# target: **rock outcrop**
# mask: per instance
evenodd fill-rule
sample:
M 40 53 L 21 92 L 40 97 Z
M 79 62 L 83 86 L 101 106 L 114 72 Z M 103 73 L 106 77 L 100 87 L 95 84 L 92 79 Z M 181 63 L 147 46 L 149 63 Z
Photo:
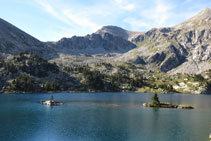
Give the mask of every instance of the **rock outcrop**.
M 164 28 L 152 29 L 145 33 L 140 35 L 131 41 L 136 44 L 137 48 L 126 53 L 121 56 L 116 60 L 129 61 L 133 60 L 138 56 L 142 58 L 149 64 L 155 63 L 158 68 L 165 72 L 180 73 L 178 72 L 187 73 L 191 73 L 193 72 L 191 68 L 196 68 L 195 73 L 199 73 L 203 71 L 211 69 L 211 65 L 209 62 L 211 59 L 211 9 L 208 8 L 183 23 L 173 27 Z M 199 65 L 206 63 L 207 67 L 201 70 Z M 184 64 L 189 64 L 189 69 L 186 68 Z M 183 67 L 176 68 L 181 65 Z
M 98 34 L 102 35 L 106 33 L 108 33 L 114 36 L 120 37 L 126 40 L 129 40 L 130 41 L 135 38 L 139 35 L 143 34 L 143 32 L 141 32 L 129 31 L 119 27 L 115 26 L 105 26 L 103 27 L 96 32 L 96 34 Z
M 50 44 L 53 45 L 58 52 L 68 53 L 72 55 L 76 55 L 85 54 L 90 55 L 97 54 L 116 53 L 124 53 L 129 51 L 130 50 L 135 48 L 136 46 L 132 43 L 120 37 L 111 35 L 112 34 L 106 33 L 102 33 L 104 34 L 93 34 L 82 37 L 79 37 L 75 36 L 71 38 L 64 38 L 55 43 Z

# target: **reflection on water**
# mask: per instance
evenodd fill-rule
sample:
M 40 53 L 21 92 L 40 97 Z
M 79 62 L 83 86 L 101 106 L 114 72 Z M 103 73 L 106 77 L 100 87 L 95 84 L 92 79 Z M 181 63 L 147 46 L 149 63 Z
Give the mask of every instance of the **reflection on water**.
M 194 106 L 195 110 L 167 109 L 154 109 L 142 107 L 142 103 L 151 101 L 151 94 L 123 93 L 75 93 L 71 94 L 54 94 L 54 99 L 65 103 L 64 105 L 55 107 L 40 105 L 40 100 L 45 100 L 50 98 L 50 94 L 16 95 L 0 95 L 0 139 L 9 140 L 24 140 L 28 141 L 33 140 L 48 140 L 52 141 L 61 140 L 63 141 L 68 140 L 117 140 L 159 141 L 176 141 L 180 140 L 189 141 L 187 140 L 195 141 L 208 140 L 208 136 L 211 131 L 211 113 L 210 109 L 211 105 L 211 96 L 207 95 L 159 95 L 161 101 L 166 101 L 178 104 L 186 104 Z
M 118 103 L 102 102 L 88 102 L 82 101 L 80 102 L 64 102 L 64 104 L 80 105 L 83 106 L 81 105 L 86 106 L 94 106 L 107 107 L 116 108 L 114 107 L 121 108 L 138 108 L 142 107 L 142 103 L 135 103 L 131 104 L 123 103 Z

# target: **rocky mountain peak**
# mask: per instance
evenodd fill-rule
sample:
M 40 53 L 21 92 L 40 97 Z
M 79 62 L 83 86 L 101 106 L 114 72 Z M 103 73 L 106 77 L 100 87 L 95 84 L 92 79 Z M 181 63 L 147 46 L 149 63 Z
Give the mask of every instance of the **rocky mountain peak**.
M 202 11 L 197 15 L 200 15 L 206 17 L 211 17 L 211 9 L 210 8 L 206 8 L 206 9 Z
M 114 26 L 108 25 L 110 26 L 105 26 L 100 29 L 95 33 L 97 34 L 101 34 L 101 35 L 105 33 L 108 33 L 114 36 L 117 36 L 123 38 L 123 39 L 131 41 L 131 40 L 141 34 L 143 34 L 142 32 L 138 32 L 130 31 L 124 29 L 120 27 Z
M 147 64 L 151 64 L 155 63 L 157 67 L 159 67 L 162 71 L 167 72 L 173 69 L 177 73 L 181 72 L 186 73 L 197 73 L 205 71 L 211 68 L 211 63 L 209 63 L 211 59 L 211 15 L 211 9 L 207 8 L 188 20 L 174 27 L 164 28 L 154 28 L 148 31 L 142 35 L 140 35 L 132 40 L 138 47 L 124 54 L 116 60 L 121 60 L 126 61 L 133 62 L 137 63 L 136 58 L 142 58 Z
M 102 32 L 101 34 L 93 34 L 82 37 L 74 36 L 70 38 L 63 38 L 57 42 L 52 44 L 49 43 L 49 46 L 54 45 L 54 48 L 56 48 L 58 52 L 67 53 L 74 55 L 86 54 L 90 55 L 97 54 L 118 53 L 124 53 L 130 50 L 135 48 L 136 46 L 132 43 L 120 37 L 116 36 L 113 35 L 106 32 Z
M 200 12 L 199 13 L 188 20 L 176 26 L 177 30 L 178 28 L 181 29 L 188 29 L 186 28 L 193 29 L 207 29 L 211 27 L 211 10 L 210 8 L 206 8 L 206 9 Z
M 211 9 L 210 8 L 206 8 L 206 9 L 202 11 L 195 16 L 190 19 L 190 21 L 194 22 L 192 21 L 199 21 L 197 22 L 204 21 L 210 21 L 211 19 Z
M 1 40 L 3 38 L 13 38 L 13 40 L 18 40 L 24 42 L 22 41 L 26 40 L 26 38 L 34 41 L 35 42 L 41 42 L 39 41 L 30 35 L 19 29 L 13 25 L 7 22 L 0 18 L 0 36 Z
M 20 53 L 20 52 L 27 51 L 35 52 L 39 54 L 41 54 L 46 58 L 52 58 L 49 56 L 54 55 L 55 55 L 53 51 L 52 51 L 47 47 L 46 47 L 45 43 L 42 42 L 28 34 L 23 31 L 15 26 L 11 24 L 0 18 L 0 56 L 2 56 L 7 57 L 9 53 L 11 55 L 16 55 Z
M 115 26 L 105 26 L 103 27 L 96 32 L 96 34 L 104 35 L 102 34 L 107 33 L 108 33 L 114 36 L 117 36 L 123 38 L 127 40 L 128 38 L 128 36 L 127 31 L 122 28 Z

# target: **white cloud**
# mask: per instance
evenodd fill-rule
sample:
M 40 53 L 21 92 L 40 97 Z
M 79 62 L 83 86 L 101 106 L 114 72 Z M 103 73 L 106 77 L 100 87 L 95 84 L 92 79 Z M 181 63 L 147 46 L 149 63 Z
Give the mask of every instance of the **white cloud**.
M 100 26 L 99 26 L 93 22 L 92 22 L 87 18 L 81 16 L 83 15 L 72 14 L 69 10 L 65 9 L 67 10 L 63 10 L 63 14 L 71 20 L 78 25 L 83 26 L 81 27 L 86 27 L 90 28 L 94 30 L 96 30 L 100 28 Z
M 123 0 L 115 0 L 116 3 L 121 4 L 123 3 Z
M 135 9 L 135 4 L 130 2 L 127 0 L 115 0 L 116 3 L 119 8 L 127 11 L 130 11 Z
M 143 13 L 142 11 L 142 16 L 143 16 L 148 19 L 153 20 L 154 24 L 158 25 L 159 26 L 160 26 L 166 23 L 166 22 L 170 17 L 171 16 L 170 11 L 173 7 L 174 6 L 169 3 L 163 1 L 165 0 L 156 0 L 155 3 L 154 8 L 152 5 L 152 8 L 145 10 L 144 11 Z
M 139 20 L 135 18 L 127 18 L 123 20 L 124 22 L 129 24 L 131 26 L 132 30 L 136 30 L 145 28 L 148 29 L 150 28 L 150 24 L 145 22 L 141 20 Z
M 60 12 L 56 11 L 55 9 L 51 4 L 44 0 L 36 0 L 36 1 L 43 9 L 44 10 L 49 13 L 49 14 L 53 16 L 59 20 L 69 25 L 69 26 L 73 26 L 72 25 L 68 20 L 64 18 L 65 17 L 61 15 Z
M 66 26 L 69 30 L 65 32 L 65 30 L 61 29 L 61 32 L 57 31 L 59 35 L 54 37 L 57 39 L 60 35 L 60 37 L 68 35 L 69 37 L 68 31 L 72 34 L 83 35 L 95 32 L 97 30 L 104 25 L 110 25 L 123 26 L 129 30 L 143 30 L 145 31 L 151 28 L 165 26 L 169 26 L 177 24 L 185 19 L 194 13 L 198 12 L 204 4 L 202 2 L 202 6 L 199 6 L 199 3 L 192 5 L 188 8 L 184 7 L 193 3 L 193 0 L 185 0 L 179 4 L 178 2 L 179 0 L 174 1 L 168 0 L 147 0 L 149 1 L 141 0 L 108 0 L 104 1 L 92 0 L 92 3 L 78 1 L 56 0 L 33 0 L 38 3 L 41 8 L 54 17 L 59 20 L 58 26 Z M 205 4 L 210 5 L 209 2 Z M 66 24 L 60 24 L 64 22 Z M 183 6 L 183 8 L 180 7 Z
M 41 0 L 37 0 L 38 3 L 49 13 L 58 18 L 61 17 L 59 15 L 53 8 L 50 4 L 46 2 Z
M 134 9 L 135 7 L 135 5 L 133 4 L 128 4 L 126 5 L 121 8 L 129 11 L 130 11 Z
M 60 2 L 52 0 L 35 0 L 41 7 L 41 8 L 54 17 L 60 21 L 64 23 L 69 26 L 72 30 L 72 32 L 83 35 L 88 33 L 85 32 L 89 31 L 94 32 L 100 28 L 101 26 L 92 21 L 91 20 L 91 19 L 94 14 L 94 9 L 83 8 L 83 10 L 74 10 L 74 8 L 71 12 L 70 9 L 72 9 L 71 6 L 64 6 L 62 2 Z M 69 35 L 67 36 L 71 35 L 72 37 L 72 34 L 67 34 L 64 30 L 64 32 L 59 32 L 57 36 L 55 36 L 53 40 L 60 38 L 63 35 L 60 34 L 64 33 L 63 37 L 64 36 Z M 87 29 L 87 31 L 80 31 L 83 29 Z M 76 29 L 77 31 L 77 32 L 75 31 Z M 84 33 L 81 33 L 82 32 Z
M 153 19 L 154 17 L 156 21 L 159 25 L 164 24 L 169 17 L 168 9 L 169 11 L 171 8 L 171 6 L 167 6 L 169 5 L 165 3 L 161 0 L 157 0 L 156 3 L 155 14 L 152 15 Z

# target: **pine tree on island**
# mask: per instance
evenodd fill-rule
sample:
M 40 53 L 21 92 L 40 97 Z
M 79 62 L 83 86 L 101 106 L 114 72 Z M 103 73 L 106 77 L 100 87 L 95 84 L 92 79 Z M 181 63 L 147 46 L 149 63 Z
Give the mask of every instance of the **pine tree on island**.
M 50 102 L 51 102 L 55 101 L 53 100 L 53 96 L 50 97 Z
M 193 109 L 195 108 L 189 105 L 180 105 L 172 104 L 168 102 L 160 102 L 159 100 L 159 96 L 158 98 L 157 92 L 155 92 L 152 97 L 151 100 L 152 98 L 152 102 L 150 103 L 143 103 L 143 106 L 146 107 L 162 108 L 171 108 L 186 109 Z
M 156 106 L 159 106 L 160 104 L 159 98 L 157 94 L 157 92 L 155 92 L 151 99 L 152 99 L 152 104 Z

